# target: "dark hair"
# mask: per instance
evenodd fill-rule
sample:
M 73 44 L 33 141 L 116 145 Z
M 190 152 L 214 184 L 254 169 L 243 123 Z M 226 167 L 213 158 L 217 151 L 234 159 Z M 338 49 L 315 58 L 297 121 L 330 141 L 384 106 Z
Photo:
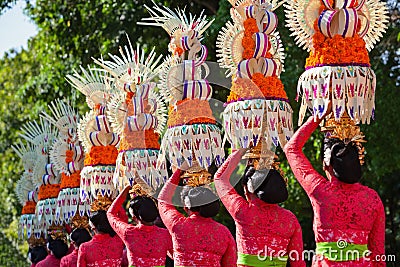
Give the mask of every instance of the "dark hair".
M 254 189 L 254 193 L 258 198 L 267 203 L 271 204 L 275 204 L 280 203 L 286 201 L 288 197 L 288 193 L 285 181 L 281 175 L 277 170 L 273 169 L 257 170 L 252 166 L 248 166 L 246 169 L 242 179 L 242 185 L 247 185 L 249 181 L 252 182 Z
M 130 204 L 130 208 L 132 208 L 135 217 L 140 220 L 146 222 L 150 223 L 155 221 L 159 214 L 157 207 L 154 201 L 149 197 L 142 196 L 138 196 L 131 200 Z
M 83 228 L 78 228 L 73 230 L 70 236 L 71 240 L 75 242 L 76 246 L 78 247 L 83 243 L 90 241 L 92 238 L 90 234 L 87 229 Z
M 36 264 L 37 263 L 40 261 L 41 261 L 46 258 L 47 254 L 48 256 L 47 249 L 44 247 L 46 246 L 37 246 L 30 249 L 31 257 L 31 262 Z
M 359 182 L 362 174 L 361 169 L 361 165 L 359 160 L 358 149 L 354 143 L 350 141 L 347 145 L 339 139 L 335 138 L 324 138 L 324 151 L 329 148 L 331 149 L 330 165 L 332 166 L 334 175 L 341 181 L 345 183 L 352 184 Z
M 48 239 L 48 249 L 53 252 L 54 256 L 58 259 L 60 259 L 66 255 L 67 255 L 68 251 L 68 245 L 63 241 L 59 239 L 57 239 L 55 240 L 50 237 Z
M 113 237 L 117 234 L 116 233 L 111 226 L 108 220 L 106 213 L 106 211 L 102 210 L 100 210 L 96 212 L 91 213 L 90 220 L 98 231 L 100 232 L 109 234 L 112 238 Z
M 192 211 L 197 212 L 203 217 L 207 218 L 216 216 L 219 212 L 220 206 L 218 198 L 210 189 L 203 187 L 191 187 L 187 186 L 182 190 L 181 195 L 182 201 L 187 208 Z M 189 203 L 187 203 L 186 199 L 188 199 Z

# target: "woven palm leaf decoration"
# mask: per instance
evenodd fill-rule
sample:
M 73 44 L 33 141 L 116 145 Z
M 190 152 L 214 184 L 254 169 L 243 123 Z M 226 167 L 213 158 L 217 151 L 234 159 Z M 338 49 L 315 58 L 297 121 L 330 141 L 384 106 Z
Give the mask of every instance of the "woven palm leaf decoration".
M 369 124 L 374 117 L 375 107 L 375 94 L 376 78 L 371 66 L 368 53 L 379 40 L 387 27 L 388 20 L 387 7 L 383 1 L 375 0 L 333 1 L 329 0 L 299 0 L 285 2 L 285 11 L 287 19 L 287 25 L 292 32 L 297 44 L 311 52 L 305 63 L 306 70 L 299 78 L 297 90 L 298 95 L 301 99 L 301 106 L 299 118 L 299 126 L 303 121 L 307 108 L 311 109 L 313 116 L 320 118 L 326 114 L 329 105 L 332 104 L 332 112 L 328 115 L 323 128 L 331 134 L 337 129 L 354 128 L 360 123 Z M 345 132 L 359 132 L 357 129 Z
M 129 45 L 120 49 L 120 55 L 115 55 L 109 54 L 111 60 L 107 61 L 102 58 L 94 61 L 101 66 L 111 74 L 115 79 L 114 85 L 118 91 L 108 103 L 108 115 L 114 132 L 120 135 L 121 139 L 117 161 L 116 171 L 114 175 L 114 183 L 120 189 L 129 183 L 132 187 L 134 183 L 139 184 L 147 191 L 149 195 L 153 195 L 159 186 L 163 184 L 167 178 L 167 172 L 165 164 L 157 166 L 157 162 L 160 146 L 158 142 L 159 136 L 164 128 L 166 121 L 166 109 L 165 104 L 161 97 L 156 91 L 156 83 L 152 81 L 159 72 L 161 56 L 157 57 L 153 49 L 146 55 L 145 51 L 137 45 L 136 50 L 132 46 L 128 38 Z
M 78 122 L 78 137 L 84 147 L 85 155 L 84 166 L 81 171 L 80 192 L 80 198 L 82 202 L 87 202 L 93 204 L 92 202 L 100 197 L 101 199 L 106 198 L 112 199 L 116 196 L 117 192 L 113 184 L 112 179 L 118 154 L 118 151 L 116 147 L 119 143 L 119 135 L 112 130 L 107 112 L 107 103 L 111 98 L 115 91 L 107 75 L 107 71 L 89 68 L 86 70 L 81 67 L 82 74 L 74 73 L 74 75 L 67 75 L 67 79 L 71 84 L 75 88 L 86 96 L 87 103 L 91 110 Z
M 232 76 L 232 83 L 231 92 L 225 105 L 223 116 L 226 135 L 233 149 L 246 148 L 253 148 L 247 156 L 251 158 L 262 158 L 264 167 L 269 167 L 273 164 L 275 149 L 280 143 L 283 147 L 293 134 L 292 117 L 292 110 L 282 83 L 279 77 L 283 68 L 284 54 L 279 34 L 276 29 L 278 24 L 277 15 L 272 11 L 279 6 L 276 1 L 251 0 L 245 1 L 232 1 L 231 16 L 233 21 L 228 21 L 217 37 L 217 54 L 220 66 L 227 69 L 227 76 Z
M 37 224 L 35 213 L 36 209 L 36 205 L 38 201 L 38 189 L 35 184 L 33 178 L 33 170 L 35 163 L 37 151 L 34 145 L 29 143 L 24 144 L 21 140 L 19 142 L 13 145 L 12 148 L 21 159 L 24 169 L 24 171 L 21 176 L 17 183 L 15 191 L 17 197 L 20 204 L 23 206 L 19 222 L 18 235 L 21 239 L 26 238 L 31 238 L 34 229 Z
M 49 108 L 52 114 L 42 113 L 42 116 L 58 129 L 59 135 L 57 139 L 54 143 L 50 152 L 50 160 L 54 165 L 55 169 L 61 173 L 60 191 L 57 200 L 56 218 L 61 221 L 68 224 L 78 211 L 81 217 L 89 213 L 89 205 L 85 202 L 80 201 L 79 195 L 80 191 L 80 173 L 83 166 L 84 155 L 83 148 L 78 139 L 77 132 L 77 126 L 79 119 L 79 115 L 70 105 L 68 100 L 56 99 L 50 103 Z
M 22 133 L 19 135 L 35 147 L 36 156 L 32 174 L 32 182 L 37 189 L 38 187 L 38 194 L 35 215 L 37 222 L 34 232 L 36 238 L 40 238 L 42 234 L 47 235 L 47 230 L 53 226 L 60 225 L 61 221 L 56 218 L 57 199 L 60 189 L 60 175 L 53 165 L 50 161 L 49 152 L 58 135 L 57 131 L 53 126 L 41 117 L 39 124 L 35 121 L 29 122 L 22 127 Z
M 185 172 L 192 178 L 197 177 L 199 173 L 207 172 L 207 168 L 214 162 L 218 166 L 224 161 L 224 152 L 221 137 L 221 130 L 217 125 L 208 101 L 212 95 L 212 88 L 207 79 L 209 68 L 205 62 L 208 52 L 206 46 L 201 44 L 205 30 L 211 25 L 212 21 L 208 21 L 205 15 L 195 16 L 191 14 L 187 16 L 184 10 L 178 9 L 172 10 L 168 8 L 154 4 L 152 8 L 146 7 L 150 14 L 151 18 L 144 18 L 140 24 L 158 26 L 164 28 L 170 36 L 171 40 L 168 47 L 171 54 L 164 62 L 162 69 L 160 87 L 162 93 L 167 99 L 169 106 L 167 126 L 168 128 L 162 140 L 161 153 L 168 157 L 172 165 L 179 168 L 186 165 L 190 168 Z

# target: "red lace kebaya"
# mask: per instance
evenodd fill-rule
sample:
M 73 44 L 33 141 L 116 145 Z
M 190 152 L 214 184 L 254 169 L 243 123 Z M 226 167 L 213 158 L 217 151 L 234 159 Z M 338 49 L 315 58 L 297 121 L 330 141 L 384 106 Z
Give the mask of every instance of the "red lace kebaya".
M 242 155 L 239 150 L 231 154 L 217 172 L 214 179 L 217 192 L 226 208 L 235 221 L 236 227 L 236 237 L 238 253 L 257 256 L 258 255 L 265 255 L 269 257 L 277 257 L 288 256 L 290 251 L 293 260 L 290 260 L 290 266 L 305 266 L 305 262 L 302 259 L 303 246 L 302 237 L 302 233 L 300 225 L 294 214 L 287 210 L 282 208 L 276 204 L 269 204 L 259 199 L 255 196 L 248 201 L 238 194 L 229 181 L 231 175 L 240 162 Z M 241 266 L 247 266 L 242 263 Z
M 145 225 L 139 222 L 139 224 L 135 226 L 127 223 L 126 214 L 126 213 L 122 206 L 126 198 L 128 191 L 124 190 L 117 198 L 109 209 L 107 214 L 110 224 L 118 235 L 122 240 L 127 248 L 127 253 L 129 264 L 129 266 L 141 267 L 164 266 L 168 251 L 171 257 L 172 255 L 172 239 L 167 229 L 160 228 L 154 225 Z
M 108 234 L 95 234 L 91 241 L 86 242 L 80 245 L 78 255 L 78 267 L 120 267 L 122 259 L 122 256 L 124 245 L 120 238 L 116 234 L 113 238 Z
M 364 257 L 351 261 L 338 261 L 328 260 L 325 256 L 314 259 L 313 266 L 327 266 L 344 267 L 350 266 L 354 267 L 361 266 L 386 266 L 385 262 L 381 261 L 377 261 L 377 255 L 384 255 L 385 223 L 385 216 L 383 204 L 378 195 L 375 191 L 359 183 L 349 184 L 339 181 L 334 175 L 331 181 L 325 178 L 316 171 L 311 164 L 302 151 L 303 146 L 310 137 L 313 131 L 318 127 L 320 120 L 315 121 L 311 116 L 306 123 L 300 127 L 287 144 L 284 149 L 290 165 L 295 176 L 310 198 L 314 213 L 313 229 L 317 243 L 327 242 L 332 243 L 337 243 L 341 242 L 350 246 L 355 245 L 367 245 L 368 249 L 371 253 L 368 258 Z
M 236 266 L 236 244 L 228 228 L 210 218 L 201 217 L 197 212 L 194 212 L 188 217 L 183 216 L 171 203 L 175 190 L 180 178 L 180 170 L 177 170 L 168 181 L 160 193 L 159 198 L 159 203 L 160 215 L 165 225 L 171 234 L 174 248 L 174 262 L 175 266 L 195 266 L 232 267 Z

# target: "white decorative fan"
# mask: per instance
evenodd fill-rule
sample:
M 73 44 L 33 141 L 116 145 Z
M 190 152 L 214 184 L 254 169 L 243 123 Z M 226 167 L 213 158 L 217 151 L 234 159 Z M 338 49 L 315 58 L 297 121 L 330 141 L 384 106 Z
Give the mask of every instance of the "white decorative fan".
M 210 26 L 214 20 L 208 21 L 202 11 L 198 17 L 189 14 L 189 18 L 185 13 L 185 9 L 178 9 L 172 10 L 169 8 L 164 6 L 160 6 L 153 2 L 153 8 L 144 5 L 149 12 L 152 18 L 143 18 L 142 21 L 144 22 L 138 22 L 139 25 L 157 26 L 162 27 L 171 37 L 175 34 L 178 29 L 183 32 L 191 30 L 197 31 L 199 35 L 196 37 L 200 40 L 202 39 L 202 35 Z
M 242 44 L 242 40 L 244 36 L 244 29 L 242 24 L 234 23 L 228 21 L 218 34 L 216 46 L 217 46 L 217 57 L 219 57 L 218 62 L 221 67 L 227 69 L 226 71 L 227 77 L 231 76 L 236 74 L 238 65 L 242 59 L 243 48 Z
M 286 9 L 285 10 L 287 26 L 293 32 L 290 36 L 295 36 L 295 40 L 297 45 L 309 51 L 312 47 L 311 37 L 314 35 L 314 23 L 319 16 L 320 2 L 319 0 L 298 0 L 296 1 L 287 1 L 284 5 Z M 366 43 L 366 47 L 370 51 L 373 47 L 380 39 L 387 28 L 386 24 L 388 23 L 388 10 L 386 4 L 379 0 L 368 0 L 362 5 L 361 3 L 361 10 L 356 10 L 359 14 L 358 18 L 361 25 L 360 29 L 367 29 L 366 32 L 360 33 Z
M 154 48 L 146 55 L 145 51 L 137 44 L 136 50 L 134 50 L 128 37 L 129 47 L 125 45 L 124 49 L 120 48 L 120 56 L 111 54 L 108 54 L 113 61 L 107 61 L 103 59 L 94 59 L 95 63 L 101 66 L 111 74 L 119 82 L 118 87 L 123 90 L 135 92 L 134 84 L 144 84 L 149 82 L 158 74 L 160 66 L 161 55 L 157 57 Z M 126 88 L 130 86 L 133 88 Z
M 110 83 L 113 81 L 107 76 L 107 72 L 105 70 L 101 70 L 88 67 L 88 70 L 86 70 L 82 67 L 80 67 L 83 74 L 79 75 L 75 70 L 74 75 L 67 75 L 66 77 L 68 82 L 75 88 L 85 95 L 88 106 L 92 109 L 97 105 L 95 104 L 105 105 L 108 99 L 113 92 Z

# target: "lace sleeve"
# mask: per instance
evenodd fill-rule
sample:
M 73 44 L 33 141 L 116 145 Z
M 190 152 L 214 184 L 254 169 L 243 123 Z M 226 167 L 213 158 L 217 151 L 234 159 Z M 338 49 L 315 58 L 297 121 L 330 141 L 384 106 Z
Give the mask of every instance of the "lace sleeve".
M 174 225 L 180 220 L 185 217 L 175 208 L 175 206 L 171 204 L 172 202 L 172 198 L 174 194 L 180 178 L 180 170 L 178 169 L 171 177 L 167 182 L 161 191 L 159 195 L 159 206 L 160 216 L 164 224 L 170 232 L 171 232 Z
M 114 201 L 107 212 L 107 217 L 111 226 L 121 239 L 125 240 L 125 235 L 130 225 L 127 222 L 127 216 L 125 211 L 122 206 L 125 200 L 128 192 L 129 191 L 125 189 Z
M 237 255 L 236 244 L 234 239 L 231 233 L 227 229 L 228 234 L 227 235 L 229 240 L 227 248 L 221 260 L 221 267 L 233 267 L 238 265 L 236 265 L 237 259 Z
M 284 148 L 285 153 L 290 166 L 296 178 L 301 185 L 309 196 L 311 195 L 317 186 L 328 181 L 316 171 L 311 164 L 304 154 L 302 150 L 304 145 L 311 135 L 319 125 L 320 121 L 315 122 L 313 117 L 311 116 L 306 123 L 301 126 L 292 137 L 289 141 Z
M 379 197 L 377 195 L 378 201 L 378 210 L 376 218 L 375 218 L 373 226 L 368 238 L 368 249 L 372 252 L 370 257 L 373 261 L 373 266 L 380 267 L 386 266 L 385 261 L 379 261 L 385 254 L 385 216 L 384 207 Z
M 229 179 L 235 169 L 239 163 L 241 159 L 242 155 L 239 151 L 235 151 L 237 152 L 232 153 L 218 170 L 214 177 L 214 181 L 218 195 L 226 208 L 233 218 L 236 219 L 237 213 L 240 211 L 245 212 L 244 210 L 248 206 L 248 202 L 241 196 L 235 190 L 230 183 Z

